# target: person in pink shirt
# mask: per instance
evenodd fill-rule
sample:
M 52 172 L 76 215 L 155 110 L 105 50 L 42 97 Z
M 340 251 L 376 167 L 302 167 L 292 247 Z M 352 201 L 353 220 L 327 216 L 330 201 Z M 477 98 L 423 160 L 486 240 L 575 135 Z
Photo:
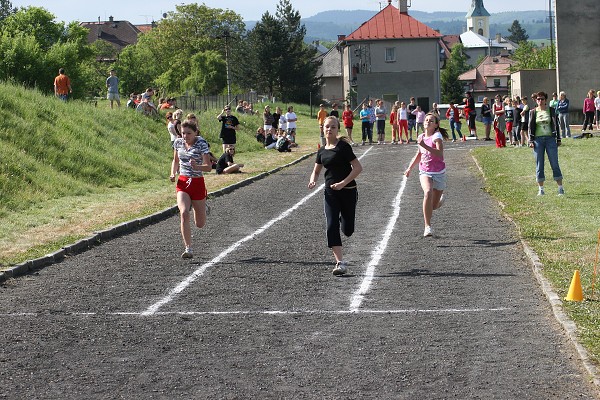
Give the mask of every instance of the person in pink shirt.
M 415 110 L 412 111 L 412 114 L 416 116 L 416 132 L 418 136 L 420 129 L 422 133 L 424 132 L 424 128 L 425 112 L 423 111 L 422 110 L 420 106 L 417 106 Z
M 419 162 L 419 173 L 421 186 L 424 194 L 423 203 L 423 214 L 425 227 L 423 237 L 429 237 L 433 235 L 433 230 L 431 226 L 431 221 L 433 210 L 439 209 L 444 203 L 444 198 L 443 194 L 446 187 L 446 167 L 443 152 L 443 141 L 449 138 L 447 131 L 440 127 L 440 117 L 432 113 L 428 113 L 425 118 L 424 123 L 425 132 L 417 137 L 417 142 L 418 146 L 416 155 L 414 156 L 404 174 L 408 179 L 411 169 Z
M 594 100 L 594 90 L 589 90 L 588 95 L 584 101 L 583 108 L 583 112 L 585 117 L 582 128 L 582 135 L 586 130 L 587 126 L 589 130 L 593 130 L 593 123 L 595 111 Z

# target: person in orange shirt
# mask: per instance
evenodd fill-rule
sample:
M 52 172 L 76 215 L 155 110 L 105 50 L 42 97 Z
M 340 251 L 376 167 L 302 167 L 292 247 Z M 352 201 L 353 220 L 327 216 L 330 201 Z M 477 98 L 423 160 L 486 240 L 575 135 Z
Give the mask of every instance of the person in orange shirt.
M 320 104 L 320 108 L 317 117 L 320 129 L 320 136 L 321 146 L 325 146 L 324 127 L 324 122 L 328 115 L 327 111 L 325 110 L 325 106 L 324 104 Z
M 60 98 L 62 100 L 66 102 L 68 95 L 72 93 L 72 89 L 71 84 L 69 77 L 65 73 L 64 68 L 59 68 L 59 75 L 55 78 L 54 82 L 54 86 L 55 96 Z

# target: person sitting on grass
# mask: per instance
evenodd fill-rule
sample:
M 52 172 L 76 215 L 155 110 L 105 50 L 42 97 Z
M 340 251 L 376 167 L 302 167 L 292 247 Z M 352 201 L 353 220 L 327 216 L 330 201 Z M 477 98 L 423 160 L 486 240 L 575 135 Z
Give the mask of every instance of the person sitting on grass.
M 276 146 L 278 138 L 273 127 L 267 133 L 265 139 L 264 146 L 265 144 L 265 149 L 272 149 Z
M 233 155 L 235 154 L 235 146 L 228 146 L 217 162 L 216 169 L 216 174 L 224 174 L 239 173 L 244 166 L 244 164 L 236 164 L 233 159 Z

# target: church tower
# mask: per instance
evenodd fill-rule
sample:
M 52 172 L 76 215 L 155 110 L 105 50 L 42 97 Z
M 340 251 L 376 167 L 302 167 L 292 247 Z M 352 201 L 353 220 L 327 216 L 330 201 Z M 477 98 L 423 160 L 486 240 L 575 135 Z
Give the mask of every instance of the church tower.
M 466 14 L 467 22 L 467 29 L 473 31 L 478 34 L 487 38 L 489 38 L 490 33 L 489 31 L 490 21 L 489 23 L 490 15 L 485 8 L 483 4 L 483 0 L 472 0 L 471 10 Z

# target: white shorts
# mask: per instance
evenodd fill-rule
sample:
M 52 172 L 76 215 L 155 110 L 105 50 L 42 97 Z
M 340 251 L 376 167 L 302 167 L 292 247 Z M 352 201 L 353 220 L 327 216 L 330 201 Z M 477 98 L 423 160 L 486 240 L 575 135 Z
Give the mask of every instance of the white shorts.
M 263 128 L 266 134 L 268 132 L 273 128 L 272 125 L 263 125 Z
M 109 92 L 107 95 L 107 99 L 109 100 L 113 100 L 120 101 L 120 95 L 117 93 L 113 93 Z
M 447 178 L 445 172 L 443 173 L 430 173 L 422 171 L 418 173 L 423 176 L 426 176 L 432 179 L 433 183 L 433 189 L 441 191 L 445 190 L 447 185 Z

